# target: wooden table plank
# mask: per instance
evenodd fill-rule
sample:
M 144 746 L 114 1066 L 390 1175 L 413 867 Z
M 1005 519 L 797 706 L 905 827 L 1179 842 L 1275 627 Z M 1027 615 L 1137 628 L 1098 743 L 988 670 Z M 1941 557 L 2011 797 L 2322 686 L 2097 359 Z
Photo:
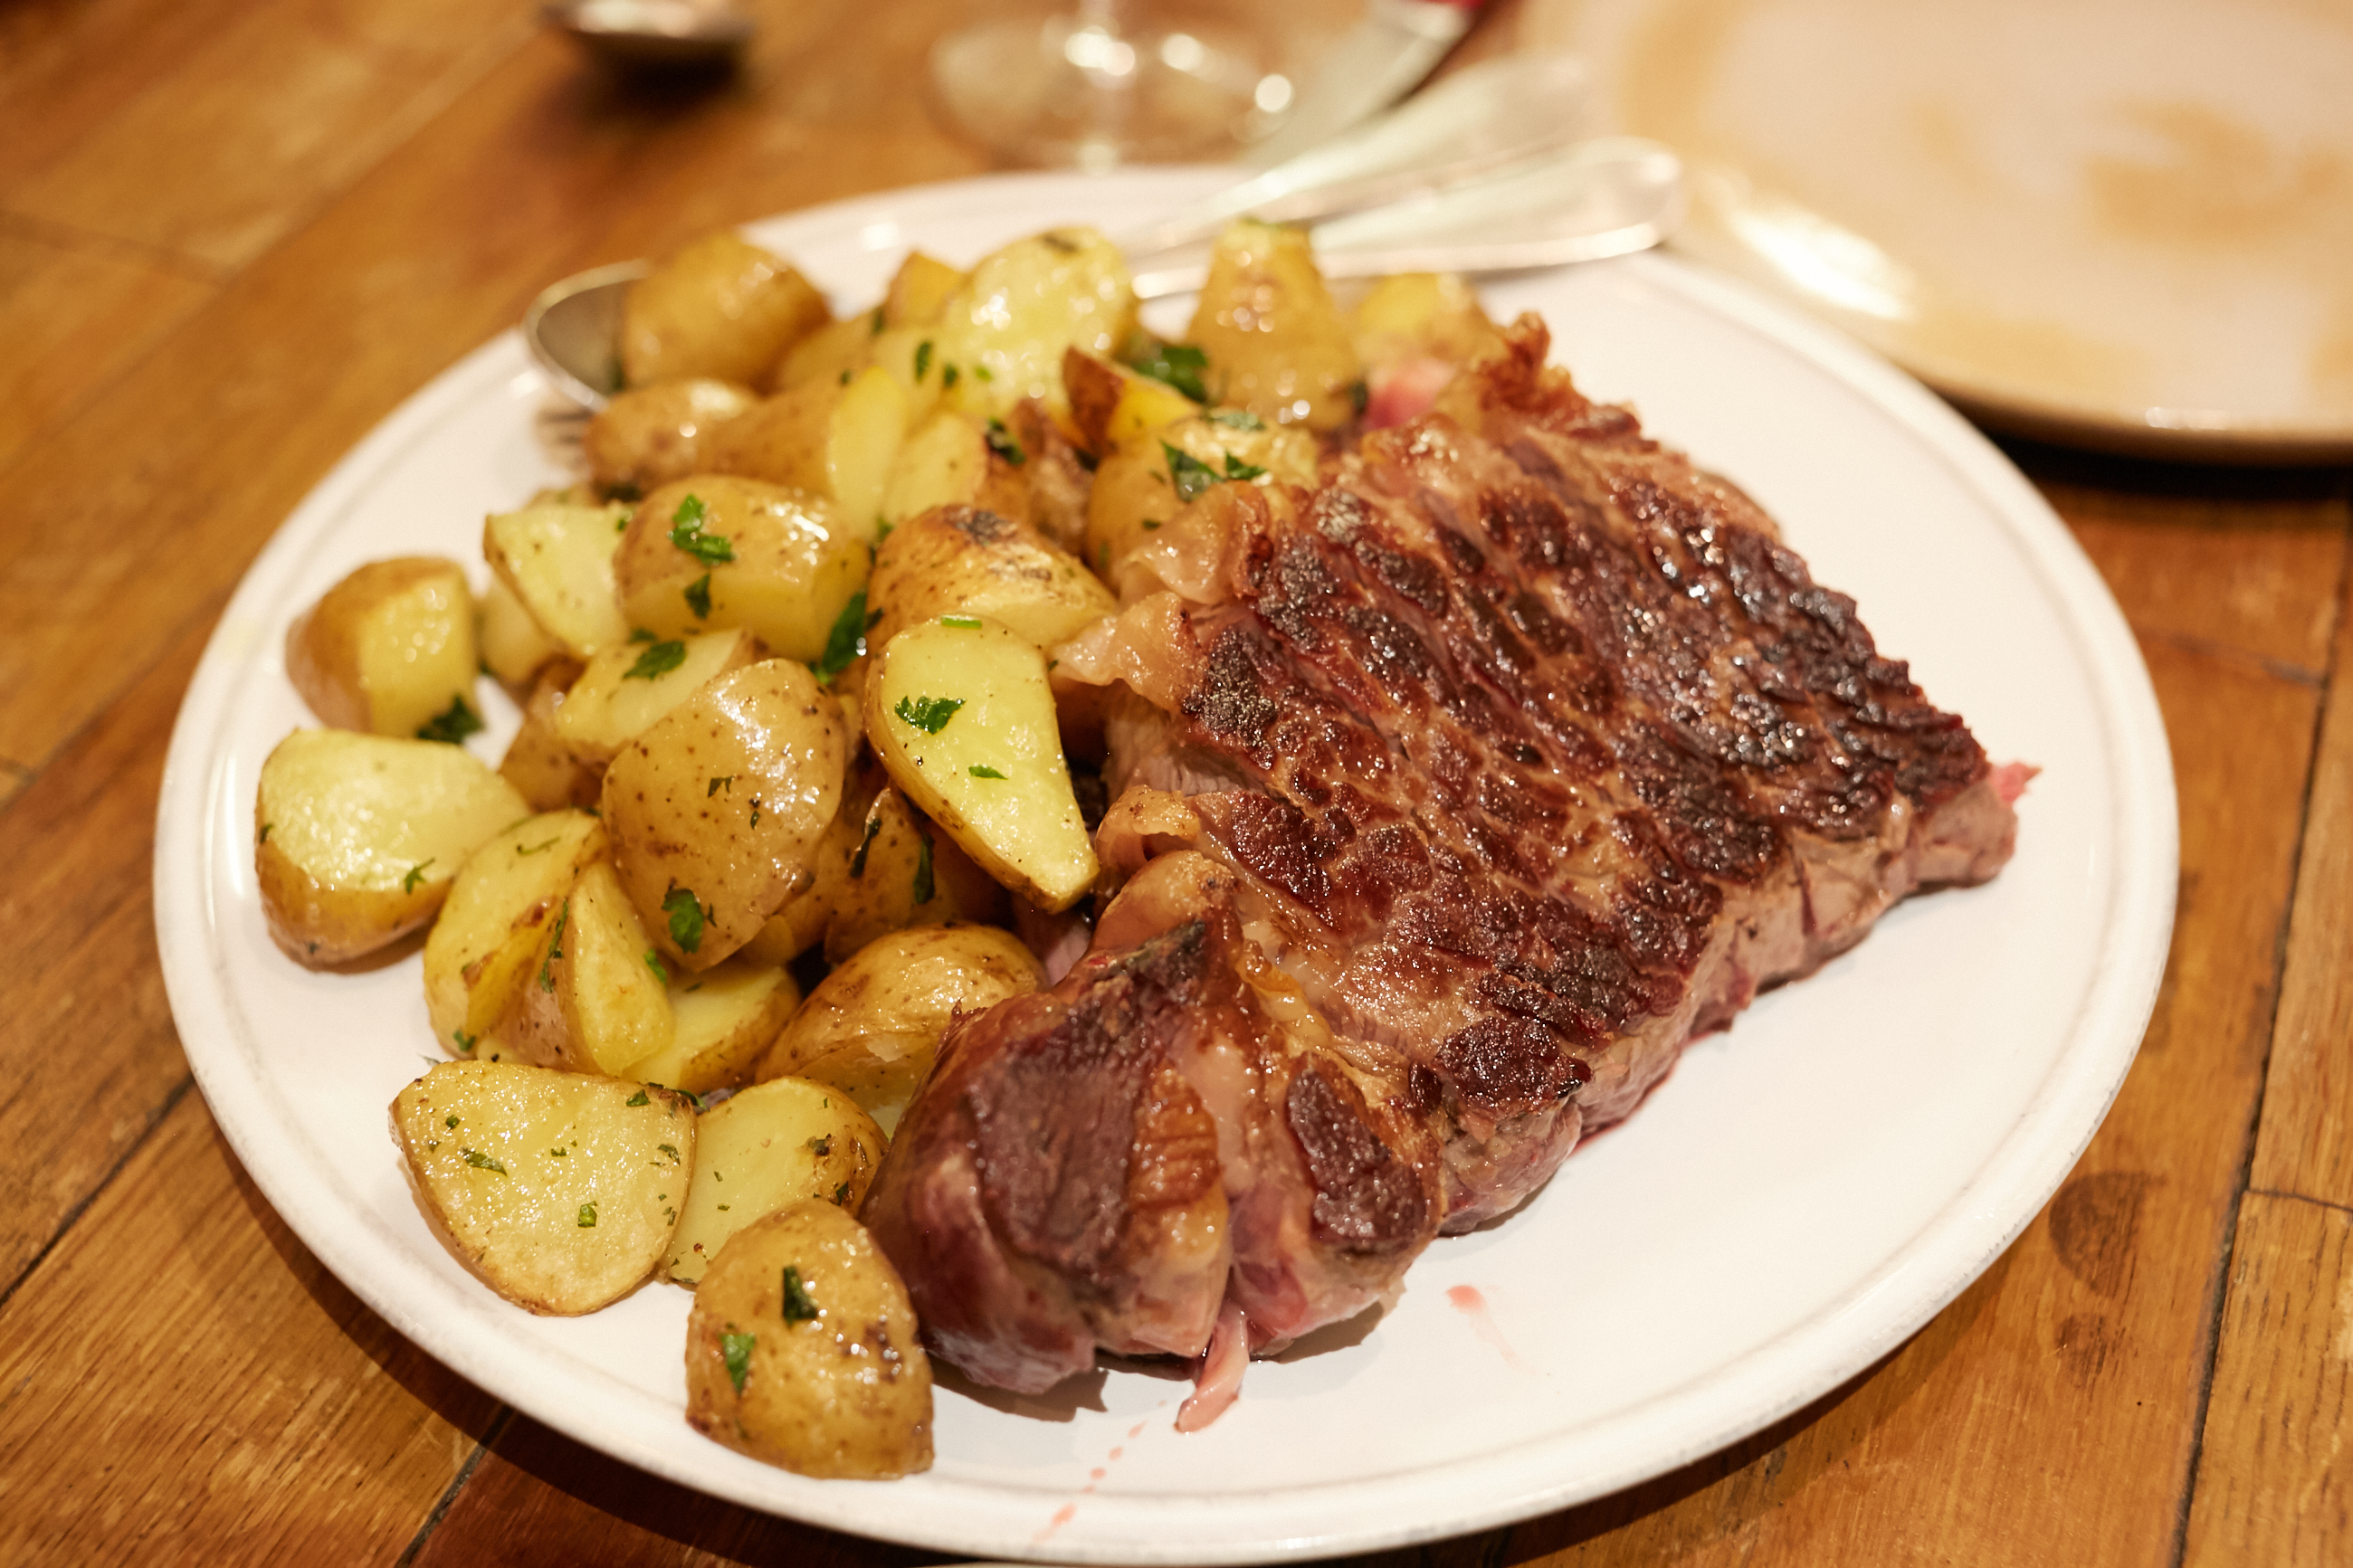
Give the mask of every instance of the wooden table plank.
M 2353 1535 L 2353 1453 L 2344 1439 L 2353 1422 L 2348 1398 L 2348 1367 L 2353 1367 L 2353 1212 L 2304 1199 L 2250 1194 L 2239 1216 L 2232 1277 L 2183 1563 L 2189 1568 L 2258 1563 L 2275 1568 L 2322 1568 L 2345 1562 Z
M 2353 613 L 2338 627 L 2337 655 L 2306 822 L 2294 919 L 2289 937 L 2262 1122 L 2249 1181 L 2256 1188 L 2353 1206 L 2353 963 L 2348 963 L 2348 931 L 2353 929 Z
M 304 1250 L 248 1180 L 195 1094 L 185 1097 L 81 1219 L 72 1246 L 50 1256 L 0 1311 L 0 1561 L 342 1563 L 390 1561 L 406 1543 L 479 1444 L 495 1405 L 385 1326 Z

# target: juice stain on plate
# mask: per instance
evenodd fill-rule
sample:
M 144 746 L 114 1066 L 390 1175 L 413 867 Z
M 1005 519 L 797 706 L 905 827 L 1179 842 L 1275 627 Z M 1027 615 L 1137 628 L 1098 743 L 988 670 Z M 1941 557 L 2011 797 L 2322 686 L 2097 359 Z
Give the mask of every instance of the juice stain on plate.
M 1120 1460 L 1124 1453 L 1124 1444 L 1112 1447 L 1108 1451 L 1103 1464 L 1091 1468 L 1087 1484 L 1079 1489 L 1076 1497 L 1082 1498 L 1095 1491 L 1098 1484 L 1107 1478 L 1109 1466 Z M 1032 1544 L 1043 1543 L 1074 1518 L 1077 1510 L 1076 1500 L 1059 1508 L 1046 1526 L 1032 1538 Z M 1149 1419 L 1136 1423 L 1127 1433 L 1128 1441 L 1133 1441 L 1140 1437 L 1150 1424 Z
M 1448 1301 L 1470 1321 L 1478 1336 L 1497 1351 L 1507 1365 L 1515 1371 L 1524 1372 L 1528 1370 L 1495 1324 L 1483 1294 L 1477 1287 L 1458 1284 L 1446 1291 Z

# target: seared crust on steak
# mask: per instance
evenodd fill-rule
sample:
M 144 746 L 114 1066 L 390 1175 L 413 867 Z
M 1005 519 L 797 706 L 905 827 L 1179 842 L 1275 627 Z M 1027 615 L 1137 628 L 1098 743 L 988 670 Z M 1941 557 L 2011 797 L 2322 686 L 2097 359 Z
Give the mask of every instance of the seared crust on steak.
M 1086 1365 L 1093 1347 L 1201 1353 L 1222 1299 L 1241 1304 L 1259 1349 L 1356 1310 L 1388 1288 L 1430 1237 L 1504 1213 L 1547 1178 L 1583 1131 L 1625 1115 L 1694 1033 L 1724 1024 L 1766 984 L 1803 973 L 1862 937 L 1883 910 L 1923 883 L 1983 880 L 2009 858 L 2016 823 L 1977 741 L 1879 652 L 1849 598 L 1819 585 L 1750 499 L 1643 437 L 1630 411 L 1592 404 L 1544 362 L 1544 329 L 1524 318 L 1503 357 L 1460 379 L 1431 413 L 1334 461 L 1318 491 L 1222 484 L 1122 566 L 1126 608 L 1063 652 L 1060 676 L 1117 689 L 1104 709 L 1113 805 L 1097 837 L 1108 875 L 1134 879 L 1107 910 L 1091 955 L 1057 988 L 959 1026 L 890 1157 L 868 1209 L 940 1352 L 982 1380 L 1038 1388 Z M 1169 1218 L 1209 1224 L 1213 1195 L 1231 1211 L 1221 1248 Z M 1180 1160 L 1159 1127 L 1187 1129 Z

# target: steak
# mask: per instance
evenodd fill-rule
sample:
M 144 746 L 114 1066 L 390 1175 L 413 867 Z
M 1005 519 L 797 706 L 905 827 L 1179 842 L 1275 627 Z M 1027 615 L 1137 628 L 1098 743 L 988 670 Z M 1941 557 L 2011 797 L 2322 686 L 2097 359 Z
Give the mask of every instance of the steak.
M 1432 411 L 1329 461 L 1318 489 L 1221 484 L 1122 565 L 1123 610 L 1061 651 L 1056 679 L 1099 691 L 1113 802 L 1096 836 L 1113 896 L 1084 958 L 1050 990 L 955 1022 L 882 1167 L 864 1216 L 906 1280 L 933 1348 L 980 1382 L 1033 1393 L 1092 1365 L 1097 1349 L 1236 1363 L 1383 1300 L 1430 1238 L 1504 1215 L 1545 1183 L 1582 1134 L 1627 1115 L 1694 1035 L 1725 1025 L 1766 985 L 1803 974 L 1861 939 L 1884 910 L 1922 885 L 1982 881 L 2010 857 L 2020 771 L 1994 768 L 1959 718 L 1935 707 L 1746 495 L 1644 437 L 1631 411 L 1588 401 L 1546 357 L 1542 324 L 1525 317 L 1507 333 L 1508 352 L 1457 379 Z

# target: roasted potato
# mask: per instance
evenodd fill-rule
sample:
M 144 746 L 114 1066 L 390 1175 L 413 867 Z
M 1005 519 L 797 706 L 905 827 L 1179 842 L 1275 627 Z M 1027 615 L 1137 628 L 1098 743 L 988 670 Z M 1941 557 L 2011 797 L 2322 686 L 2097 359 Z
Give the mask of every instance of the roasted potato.
M 807 662 L 819 658 L 843 610 L 865 583 L 871 564 L 871 522 L 846 521 L 842 510 L 790 487 L 741 478 L 702 474 L 656 490 L 636 510 L 615 561 L 623 605 L 631 624 L 664 638 L 737 627 L 753 632 L 773 654 Z
M 816 892 L 827 900 L 822 939 L 828 963 L 839 963 L 883 933 L 914 925 L 955 921 L 999 923 L 1010 916 L 1009 900 L 1003 888 L 947 836 L 913 806 L 898 788 L 882 789 L 853 823 L 844 812 L 846 836 L 829 836 L 820 850 Z
M 455 1062 L 439 1064 L 399 1093 L 391 1108 L 393 1128 L 427 1218 L 456 1256 L 503 1298 L 537 1314 L 570 1315 L 592 1311 L 619 1298 L 649 1276 L 669 1248 L 695 1156 L 696 1119 L 678 1095 L 636 1084 L 509 1063 Z
M 868 674 L 863 696 L 865 734 L 894 783 L 984 868 L 1010 890 L 1049 911 L 1067 908 L 1086 891 L 1097 870 L 1096 856 L 1072 793 L 1042 652 L 1021 636 L 986 617 L 961 616 L 907 627 L 887 644 Z
M 955 365 L 959 376 L 944 395 L 950 405 L 984 417 L 1006 418 L 1023 398 L 1037 397 L 1058 410 L 1068 406 L 1060 367 L 1068 348 L 1105 355 L 1125 340 L 1134 322 L 1135 300 L 1124 259 L 1117 248 L 1093 229 L 1076 227 L 1050 231 L 1015 242 L 983 259 L 942 309 L 933 350 L 942 366 Z
M 803 1202 L 766 1216 L 732 1237 L 701 1279 L 690 1316 L 686 1353 L 689 1422 L 707 1436 L 766 1462 L 817 1478 L 887 1479 L 927 1469 L 932 1462 L 932 1377 L 903 1284 L 861 1226 L 830 1202 Z
M 481 727 L 473 698 L 478 663 L 474 606 L 464 572 L 456 563 L 437 557 L 410 557 L 371 563 L 345 576 L 292 624 L 286 638 L 285 659 L 289 678 L 320 721 L 332 727 L 388 736 L 455 740 Z
M 552 811 L 567 806 L 594 806 L 598 803 L 601 781 L 599 772 L 582 763 L 561 736 L 555 721 L 570 685 L 577 679 L 583 667 L 566 657 L 560 657 L 544 667 L 524 707 L 521 722 L 500 764 L 499 774 L 515 787 L 533 812 Z
M 756 636 L 740 628 L 657 642 L 624 644 L 600 653 L 586 665 L 553 714 L 554 734 L 579 762 L 599 770 L 624 746 L 714 679 L 760 660 L 765 655 Z
M 820 983 L 757 1066 L 760 1080 L 807 1079 L 842 1091 L 889 1131 L 931 1070 L 941 1037 L 957 1012 L 976 1013 L 1042 986 L 1045 973 L 1028 948 L 1013 934 L 998 928 L 956 924 L 917 927 L 883 935 L 861 948 Z
M 1208 357 L 1203 381 L 1214 402 L 1245 408 L 1275 424 L 1302 424 L 1316 431 L 1335 429 L 1356 416 L 1363 395 L 1362 372 L 1347 324 L 1318 273 L 1306 233 L 1301 229 L 1241 220 L 1229 226 L 1217 242 L 1187 340 Z
M 514 788 L 458 746 L 327 730 L 295 731 L 272 751 L 260 770 L 255 808 L 257 882 L 269 930 L 281 949 L 306 965 L 330 964 L 364 955 L 424 925 L 442 905 L 468 857 L 528 808 Z
M 1111 575 L 1122 558 L 1215 485 L 1232 480 L 1266 484 L 1288 482 L 1312 486 L 1315 481 L 1317 456 L 1314 440 L 1302 429 L 1279 427 L 1244 411 L 1219 409 L 1130 437 L 1099 465 L 1088 501 L 1086 560 L 1101 574 Z
M 728 231 L 694 240 L 667 258 L 628 289 L 621 326 L 621 368 L 629 388 L 693 376 L 749 384 L 775 364 L 790 345 L 831 319 L 823 296 L 779 258 Z
M 888 370 L 871 364 L 839 381 L 805 381 L 765 400 L 712 431 L 704 448 L 708 469 L 791 487 L 832 503 L 840 528 L 853 531 L 861 544 L 875 536 L 890 469 L 912 422 L 907 390 Z
M 483 667 L 513 694 L 528 693 L 543 668 L 553 661 L 568 658 L 562 644 L 543 630 L 504 580 L 493 574 L 478 604 L 478 648 Z
M 524 1063 L 620 1077 L 638 1062 L 671 1047 L 676 1024 L 666 994 L 669 976 L 608 861 L 599 861 L 585 868 L 561 900 L 536 949 L 538 959 L 491 1029 L 506 1053 Z
M 1001 432 L 989 430 L 970 416 L 942 410 L 919 427 L 902 448 L 893 466 L 881 508 L 885 520 L 895 526 L 936 506 L 974 505 L 1017 521 L 1025 517 L 1029 504 L 1023 468 L 1008 456 L 1019 450 Z
M 495 1057 L 501 1050 L 495 1039 L 485 1039 L 532 970 L 541 935 L 564 895 L 585 868 L 606 855 L 609 842 L 602 821 L 586 810 L 558 810 L 530 817 L 499 831 L 465 860 L 426 942 L 422 964 L 428 1015 L 436 1040 L 453 1052 Z
M 840 803 L 847 748 L 839 708 L 800 663 L 774 658 L 722 676 L 656 723 L 614 758 L 606 774 L 602 805 L 617 871 L 666 961 L 692 971 L 707 969 L 744 944 L 808 873 L 813 850 Z
M 484 526 L 484 553 L 497 575 L 514 595 L 538 626 L 574 658 L 584 661 L 603 648 L 625 641 L 628 634 L 616 593 L 614 553 L 629 517 L 627 506 L 580 505 L 564 501 L 547 501 L 489 518 Z
M 700 1279 L 728 1238 L 756 1220 L 790 1204 L 811 1200 L 828 1202 L 853 1215 L 863 1201 L 887 1142 L 874 1121 L 841 1090 L 788 1077 L 743 1089 L 700 1116 L 694 1175 L 666 1266 L 670 1279 L 690 1285 Z
M 737 383 L 693 377 L 636 388 L 615 395 L 589 421 L 583 435 L 583 447 L 593 481 L 603 489 L 644 492 L 706 469 L 710 434 L 725 422 L 747 411 L 758 402 L 758 394 Z
M 1132 437 L 1196 416 L 1202 408 L 1190 397 L 1167 384 L 1073 348 L 1065 355 L 1064 378 L 1070 395 L 1071 417 L 1082 443 L 1091 453 L 1104 454 Z
M 668 995 L 674 1023 L 671 1044 L 630 1065 L 624 1076 L 699 1094 L 750 1079 L 754 1064 L 775 1039 L 801 1000 L 798 985 L 781 966 L 750 963 L 741 953 L 701 973 L 671 976 Z
M 1504 346 L 1501 334 L 1465 280 L 1454 273 L 1399 274 L 1377 280 L 1350 313 L 1351 341 L 1359 360 L 1367 371 L 1391 367 L 1414 358 L 1431 358 L 1460 366 Z
M 968 280 L 965 273 L 922 251 L 911 250 L 900 266 L 886 291 L 882 307 L 885 327 L 923 326 L 937 321 L 951 299 Z
M 999 622 L 1043 649 L 1060 643 L 1118 606 L 1111 593 L 1075 558 L 1038 533 L 986 510 L 952 505 L 927 512 L 893 530 L 878 552 L 868 589 L 869 647 L 885 646 L 902 628 L 949 615 L 979 615 Z

